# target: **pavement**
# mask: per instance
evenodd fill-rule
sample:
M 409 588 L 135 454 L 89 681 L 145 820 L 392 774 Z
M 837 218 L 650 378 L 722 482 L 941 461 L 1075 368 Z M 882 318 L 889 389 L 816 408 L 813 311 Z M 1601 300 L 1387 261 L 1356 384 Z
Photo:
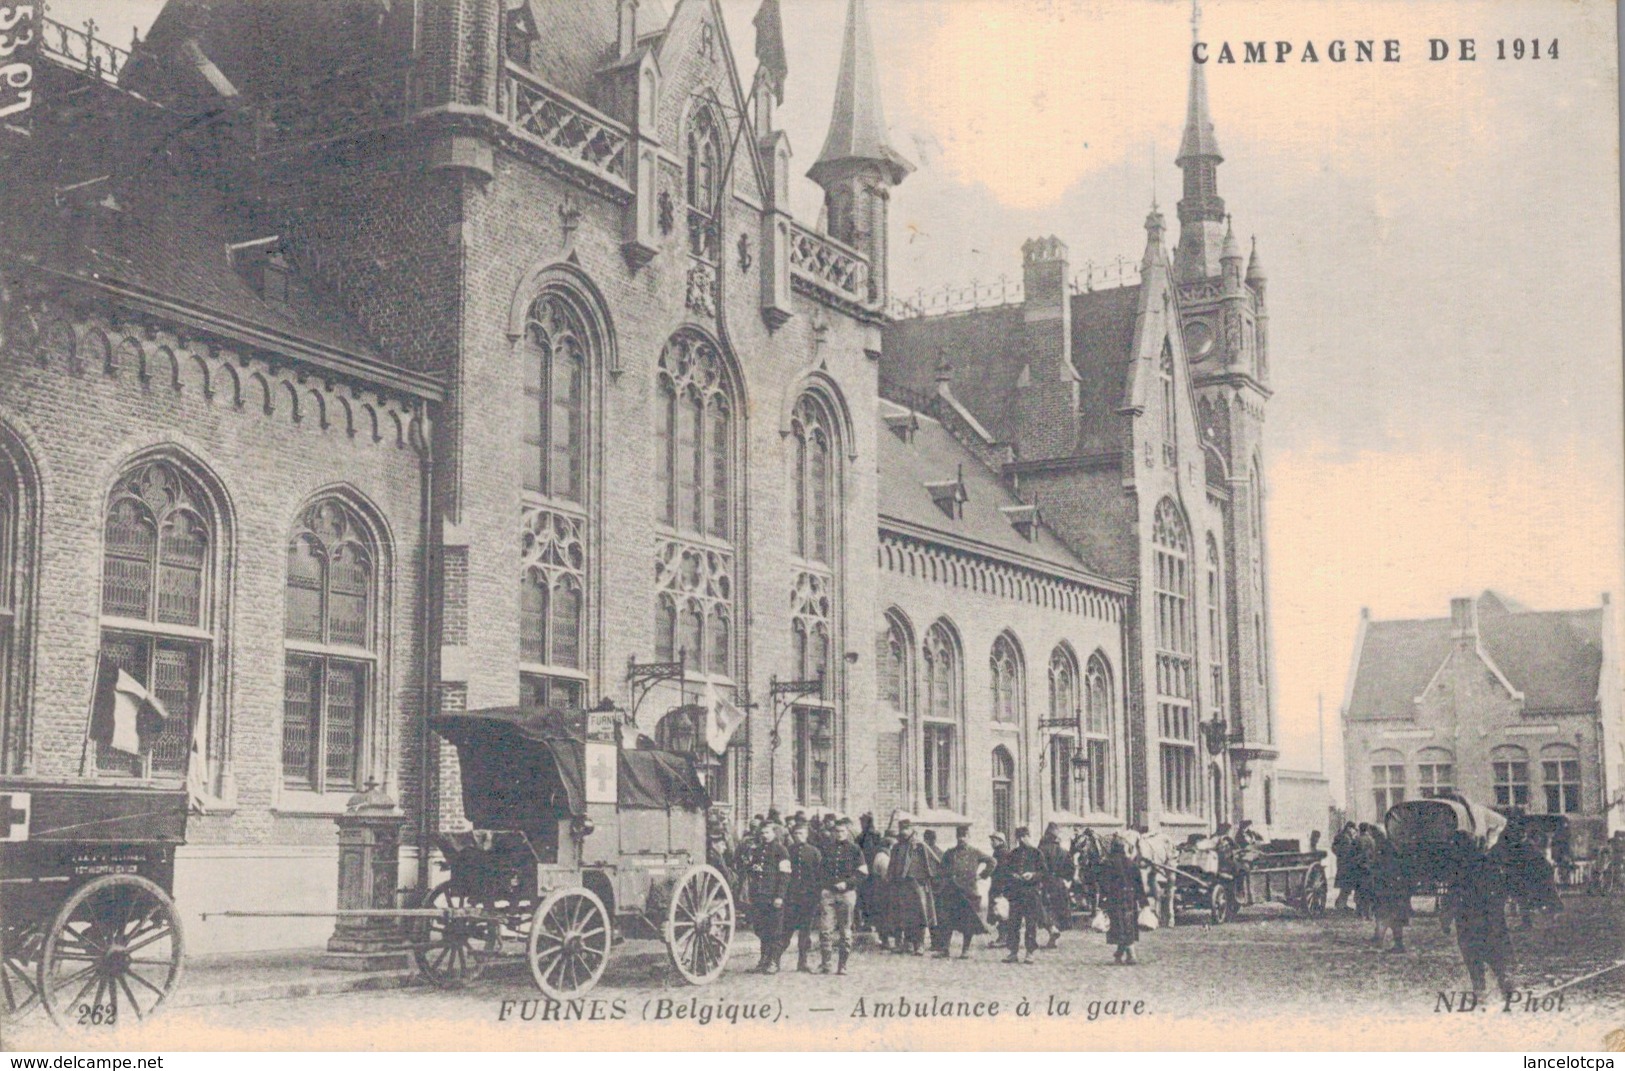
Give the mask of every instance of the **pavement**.
M 1566 910 L 1513 931 L 1519 988 L 1534 997 L 1564 996 L 1539 1011 L 1492 1007 L 1461 1015 L 1440 1000 L 1467 987 L 1459 951 L 1420 898 L 1404 955 L 1373 948 L 1370 924 L 1343 913 L 1312 921 L 1272 906 L 1245 909 L 1237 922 L 1211 927 L 1199 913 L 1180 926 L 1142 935 L 1138 968 L 1116 967 L 1100 934 L 1073 931 L 1029 966 L 1003 964 L 1003 953 L 980 940 L 969 959 L 945 961 L 861 949 L 844 978 L 794 973 L 793 951 L 777 977 L 752 974 L 757 942 L 739 934 L 725 974 L 700 989 L 681 984 L 658 941 L 632 940 L 618 946 L 602 981 L 585 1002 L 549 1006 L 540 999 L 521 960 L 491 968 L 465 989 L 437 990 L 400 971 L 354 974 L 321 969 L 321 950 L 193 959 L 164 1013 L 137 1027 L 71 1039 L 75 1047 L 141 1049 L 251 1048 L 325 1049 L 616 1048 L 934 1048 L 950 1038 L 969 1047 L 1182 1048 L 1294 1048 L 1597 1049 L 1610 1032 L 1625 1026 L 1625 898 L 1564 897 Z M 67 1037 L 42 1020 L 17 1024 L 13 1047 L 59 1047 Z M 967 1008 L 990 999 L 1001 1002 L 996 1015 L 954 1021 L 938 1008 Z M 769 1021 L 723 1020 L 771 1008 Z M 1030 1018 L 1015 1008 L 1030 1000 Z

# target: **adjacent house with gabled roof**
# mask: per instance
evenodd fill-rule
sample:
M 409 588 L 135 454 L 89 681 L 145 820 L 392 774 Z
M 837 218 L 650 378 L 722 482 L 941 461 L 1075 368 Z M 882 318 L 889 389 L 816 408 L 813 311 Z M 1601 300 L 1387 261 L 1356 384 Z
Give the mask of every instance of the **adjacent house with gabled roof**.
M 1581 610 L 1535 611 L 1488 589 L 1477 597 L 1452 599 L 1450 617 L 1375 622 L 1363 610 L 1342 714 L 1348 807 L 1355 821 L 1379 821 L 1394 803 L 1452 792 L 1501 808 L 1570 817 L 1576 854 L 1583 857 L 1612 821 L 1618 825 L 1620 697 L 1617 654 L 1610 600 L 1605 593 L 1599 606 Z

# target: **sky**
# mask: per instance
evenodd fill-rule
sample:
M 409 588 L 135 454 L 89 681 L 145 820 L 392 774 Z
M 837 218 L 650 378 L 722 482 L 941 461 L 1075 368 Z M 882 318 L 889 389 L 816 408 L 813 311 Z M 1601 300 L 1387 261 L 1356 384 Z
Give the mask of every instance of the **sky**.
M 1240 236 L 1255 236 L 1270 279 L 1272 397 L 1265 427 L 1269 578 L 1283 766 L 1314 769 L 1323 761 L 1342 795 L 1337 725 L 1362 606 L 1378 619 L 1448 615 L 1449 598 L 1493 587 L 1538 610 L 1597 605 L 1624 573 L 1617 95 L 1613 5 L 1593 0 L 1500 3 L 1206 0 L 1201 35 L 1208 42 L 1262 40 L 1313 41 L 1322 63 L 1208 65 L 1210 107 L 1223 154 L 1218 183 Z M 1172 164 L 1184 122 L 1191 36 L 1189 4 L 1050 0 L 870 0 L 868 6 L 893 144 L 918 167 L 891 200 L 893 293 L 1018 277 L 1023 239 L 1056 233 L 1069 245 L 1074 266 L 1140 257 L 1153 194 L 1173 223 L 1181 176 Z M 833 95 L 846 0 L 783 0 L 790 74 L 781 118 L 801 169 L 817 159 Z M 1398 64 L 1331 64 L 1323 57 L 1329 40 L 1400 39 Z M 749 78 L 755 0 L 724 1 L 731 38 Z M 1478 61 L 1429 62 L 1428 38 L 1475 38 Z M 1542 38 L 1543 59 L 1494 61 L 1496 39 Z M 805 181 L 795 192 L 798 216 L 816 219 L 820 191 Z M 1324 701 L 1325 749 L 1316 717 Z
M 1447 615 L 1449 598 L 1493 587 L 1538 610 L 1589 606 L 1625 587 L 1617 95 L 1614 8 L 1603 0 L 1206 0 L 1203 40 L 1293 42 L 1288 63 L 1208 65 L 1211 111 L 1224 155 L 1218 181 L 1239 235 L 1255 237 L 1270 279 L 1272 389 L 1266 432 L 1269 578 L 1283 766 L 1314 769 L 1323 760 L 1316 706 L 1325 703 L 1325 766 L 1341 793 L 1337 721 L 1362 606 L 1378 619 Z M 1020 242 L 1055 233 L 1070 246 L 1074 266 L 1139 258 L 1153 196 L 1173 223 L 1181 176 L 1172 164 L 1183 124 L 1191 37 L 1189 5 L 1175 0 L 868 0 L 892 143 L 919 168 L 892 194 L 892 292 L 902 295 L 1020 276 Z M 847 0 L 781 0 L 790 73 L 779 118 L 803 171 L 819 154 L 832 101 Z M 152 21 L 160 0 L 54 0 L 52 16 L 75 25 L 93 13 L 115 43 Z M 1324 56 L 1330 40 L 1399 39 L 1400 63 L 1332 64 Z M 720 0 L 744 81 L 754 69 L 752 20 L 760 0 Z M 1476 62 L 1427 60 L 1430 37 L 1477 40 Z M 1496 40 L 1541 39 L 1542 60 L 1495 60 Z M 817 219 L 821 191 L 803 179 L 791 191 L 798 218 Z M 1293 62 L 1312 40 L 1321 63 Z

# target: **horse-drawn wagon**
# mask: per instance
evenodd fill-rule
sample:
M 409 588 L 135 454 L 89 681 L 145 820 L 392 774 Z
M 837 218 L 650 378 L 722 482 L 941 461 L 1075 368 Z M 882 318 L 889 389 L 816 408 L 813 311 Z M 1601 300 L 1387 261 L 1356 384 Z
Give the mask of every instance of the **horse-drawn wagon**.
M 1157 867 L 1171 881 L 1175 910 L 1207 911 L 1213 924 L 1234 920 L 1240 909 L 1268 902 L 1286 903 L 1308 917 L 1321 917 L 1326 911 L 1328 883 L 1324 865 L 1325 851 L 1300 851 L 1296 841 L 1273 841 L 1255 845 L 1180 848 L 1175 867 Z
M 1384 819 L 1387 835 L 1417 892 L 1432 894 L 1441 891 L 1453 879 L 1456 855 L 1453 842 L 1458 831 L 1470 834 L 1479 850 L 1487 851 L 1495 846 L 1507 826 L 1507 819 L 1491 808 L 1470 802 L 1462 797 L 1439 797 L 1402 802 L 1389 809 Z
M 173 899 L 174 849 L 185 841 L 188 802 L 186 791 L 117 784 L 0 778 L 0 1017 L 16 1019 L 40 1007 L 60 1026 L 105 1026 L 150 1015 L 178 984 L 185 943 Z
M 615 942 L 630 935 L 662 938 L 674 969 L 690 984 L 704 984 L 721 975 L 737 924 L 734 900 L 724 876 L 706 862 L 708 797 L 688 757 L 669 751 L 620 747 L 615 715 L 595 712 L 525 717 L 506 709 L 433 719 L 432 728 L 455 746 L 459 755 L 465 815 L 477 832 L 439 838 L 447 875 L 407 915 L 409 938 L 418 967 L 433 984 L 446 987 L 463 986 L 512 949 L 521 949 L 538 989 L 555 1000 L 585 993 L 600 980 Z

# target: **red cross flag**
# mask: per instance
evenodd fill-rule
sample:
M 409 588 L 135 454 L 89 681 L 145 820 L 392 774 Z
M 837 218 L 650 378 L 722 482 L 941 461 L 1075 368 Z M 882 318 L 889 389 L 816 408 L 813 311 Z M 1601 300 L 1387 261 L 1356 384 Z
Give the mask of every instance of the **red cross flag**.
M 745 712 L 721 695 L 712 683 L 708 682 L 705 695 L 706 719 L 706 742 L 718 756 L 724 753 L 733 734 L 745 718 Z
M 132 755 L 140 755 L 163 730 L 169 715 L 161 701 L 140 682 L 109 659 L 103 657 L 99 666 L 97 690 L 90 731 L 91 740 Z
M 28 840 L 31 809 L 31 794 L 26 792 L 0 793 L 0 842 L 20 842 Z

